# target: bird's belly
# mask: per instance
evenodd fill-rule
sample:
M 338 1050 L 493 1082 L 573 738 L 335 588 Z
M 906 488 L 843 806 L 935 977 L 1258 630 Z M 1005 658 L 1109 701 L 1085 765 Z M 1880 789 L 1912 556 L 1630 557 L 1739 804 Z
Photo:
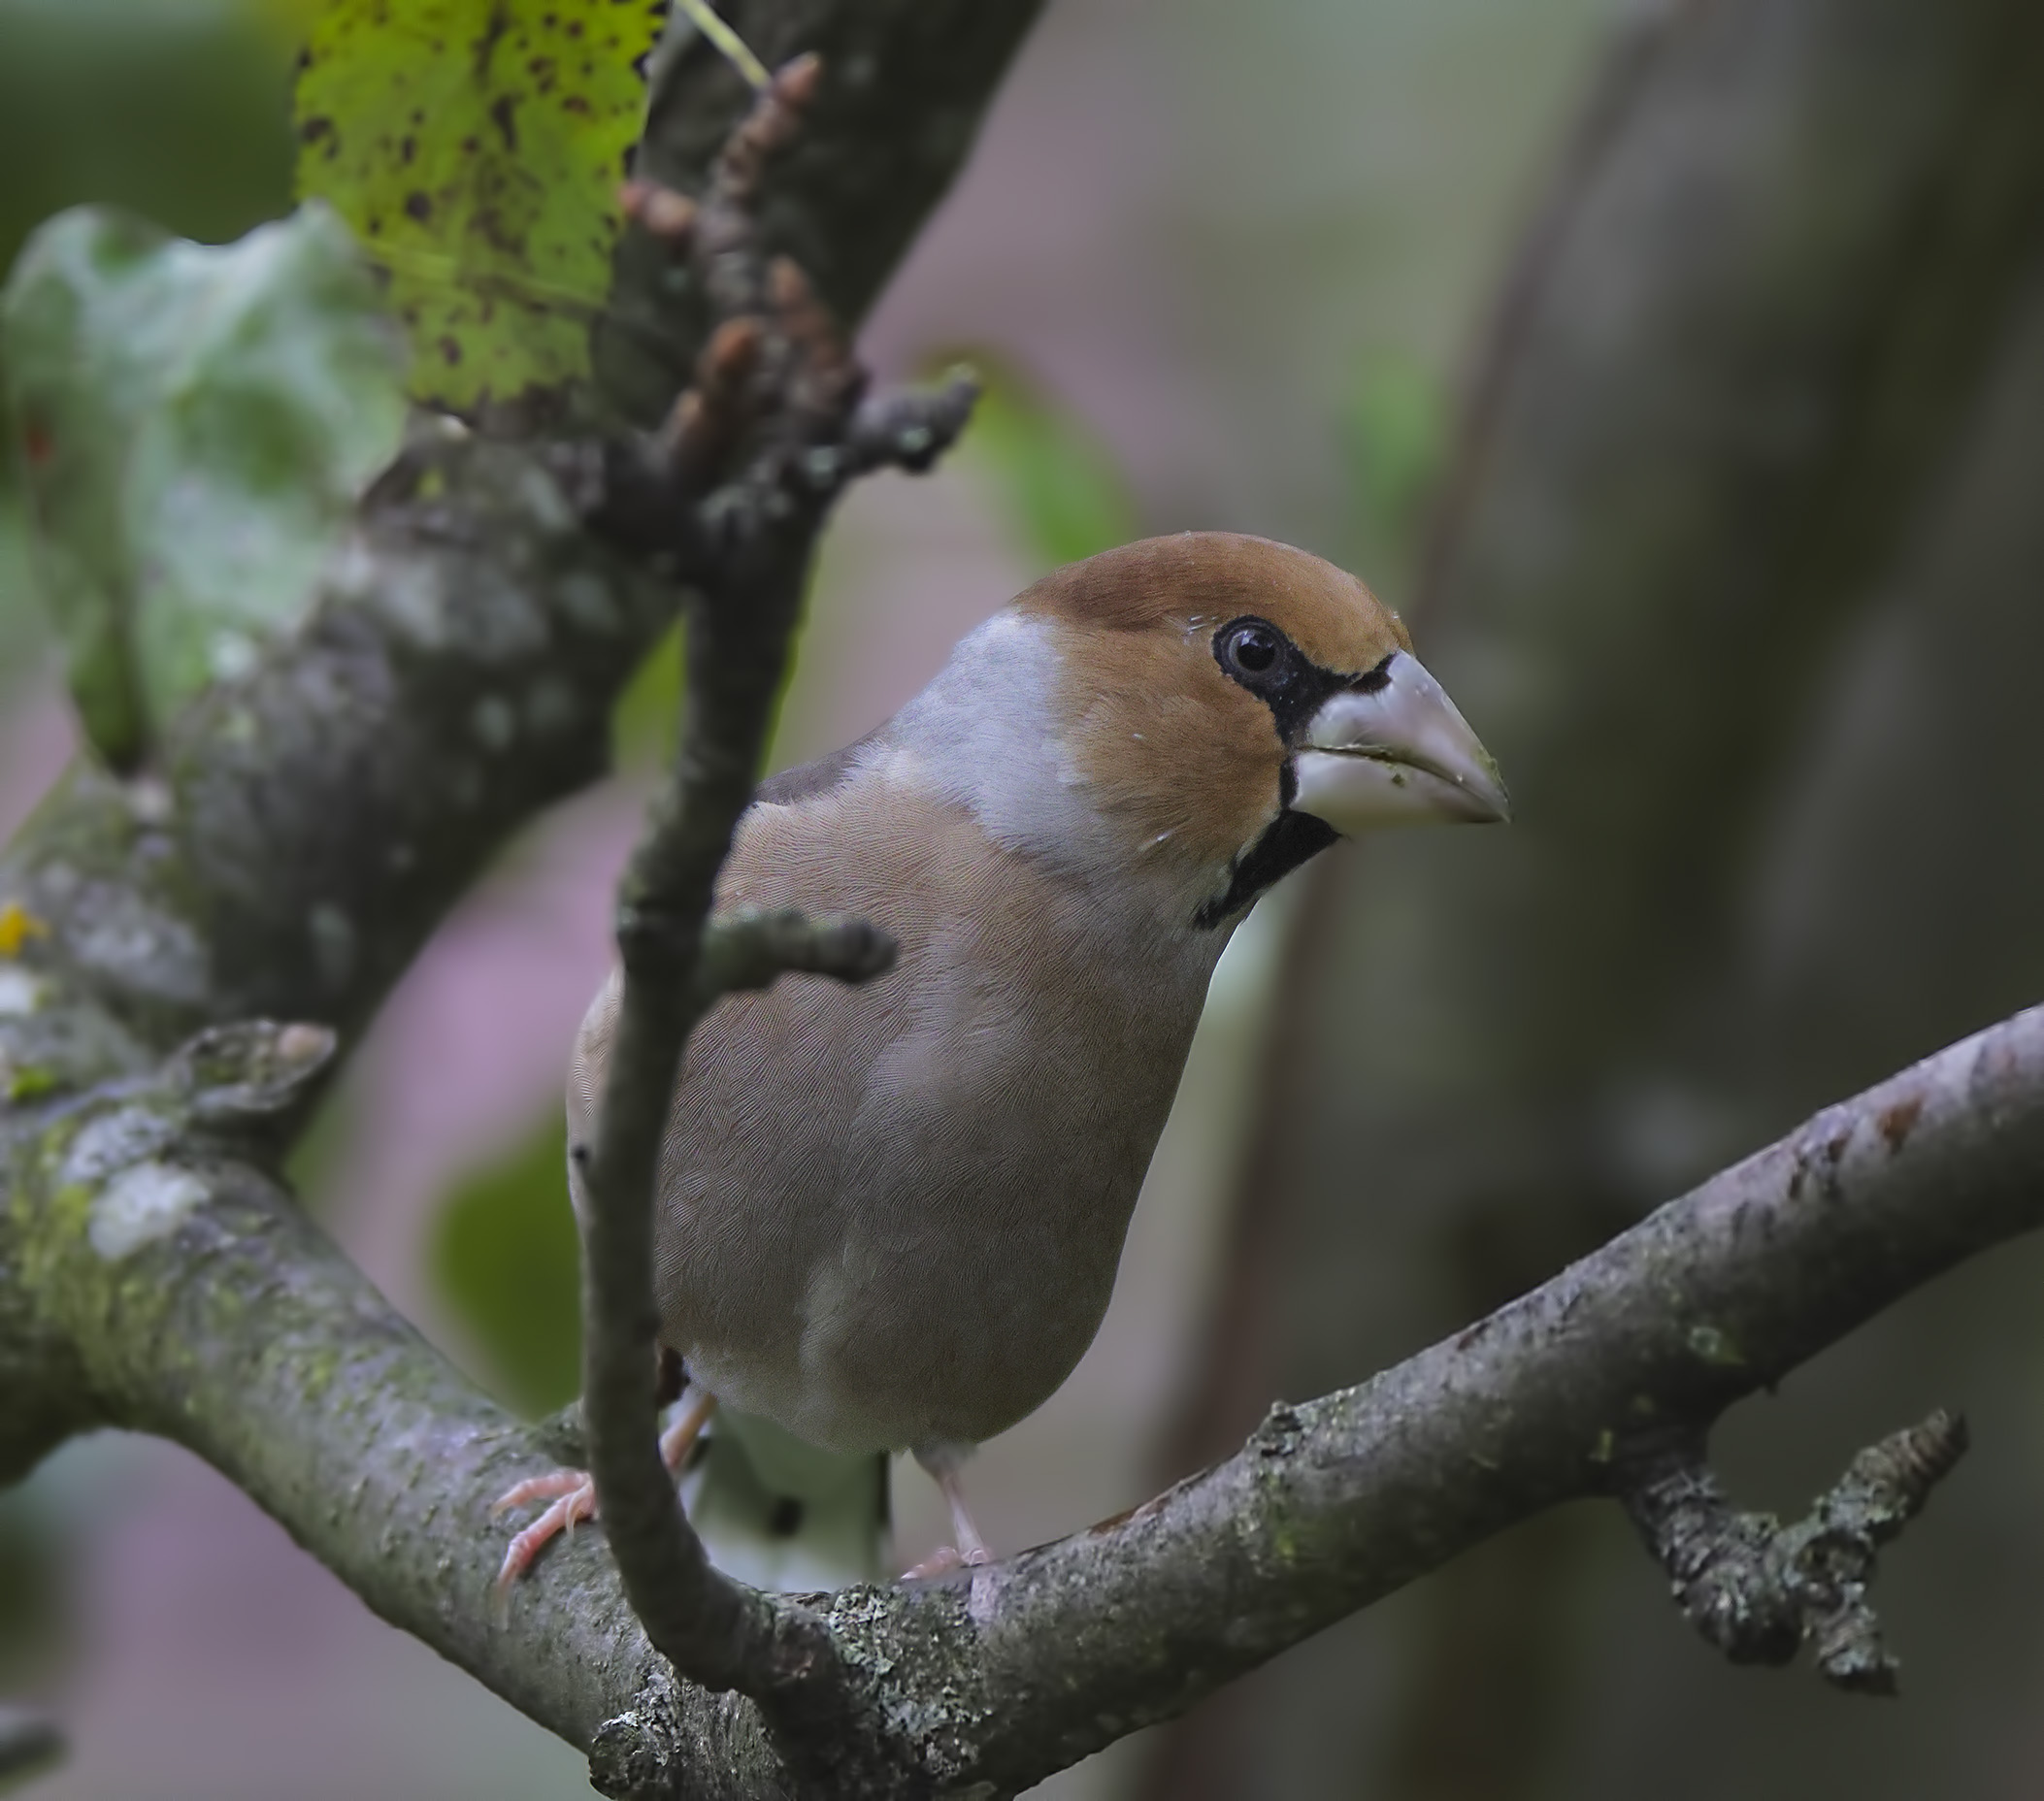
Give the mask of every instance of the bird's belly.
M 1092 1341 L 1110 1298 L 1118 1259 L 1152 1139 L 1092 1170 L 1009 1168 L 946 1193 L 919 1184 L 867 1207 L 829 1251 L 767 1278 L 791 1303 L 770 1328 L 754 1309 L 737 1331 L 717 1331 L 730 1276 L 707 1232 L 669 1290 L 669 1319 L 708 1326 L 677 1344 L 699 1380 L 733 1405 L 768 1417 L 809 1443 L 847 1453 L 906 1449 L 940 1441 L 979 1442 L 1031 1414 L 1060 1386 Z M 756 1282 L 764 1274 L 754 1255 L 746 1271 Z
M 1097 1229 L 1084 1244 L 1027 1229 L 988 1232 L 966 1253 L 935 1262 L 915 1243 L 854 1242 L 843 1257 L 816 1268 L 808 1288 L 803 1358 L 808 1390 L 830 1425 L 895 1448 L 986 1440 L 1029 1416 L 1060 1387 L 1094 1339 L 1109 1300 L 1133 1195 L 1101 1198 Z
M 683 1354 L 706 1386 L 742 1410 L 768 1417 L 808 1442 L 846 1454 L 908 1449 L 940 1442 L 979 1443 L 1033 1413 L 1060 1386 L 1093 1340 L 1111 1293 L 1113 1263 L 1107 1260 L 1104 1276 L 1065 1274 L 1054 1306 L 1017 1307 L 996 1268 L 949 1267 L 929 1281 L 912 1271 L 859 1270 L 874 1247 L 865 1246 L 811 1273 L 793 1356 L 735 1342 L 696 1345 Z
M 1034 1033 L 1027 1058 L 974 1053 L 953 1031 L 903 1033 L 875 1063 L 848 1118 L 812 1088 L 759 1128 L 694 1141 L 699 1161 L 686 1196 L 663 1227 L 662 1306 L 673 1342 L 712 1392 L 818 1445 L 849 1452 L 909 1448 L 939 1440 L 978 1442 L 1014 1424 L 1055 1392 L 1092 1341 L 1108 1302 L 1130 1217 L 1182 1065 L 1182 1043 L 1137 1047 L 1089 1034 Z
M 1016 861 L 986 860 L 955 904 L 829 889 L 807 868 L 739 894 L 743 902 L 862 911 L 894 932 L 903 949 L 893 972 L 854 990 L 805 977 L 719 1003 L 691 1046 L 663 1169 L 657 1276 L 666 1339 L 719 1398 L 828 1449 L 856 1452 L 984 1439 L 1018 1422 L 1059 1387 L 1091 1341 L 1107 1305 L 1131 1212 L 1183 1066 L 1218 940 L 1163 938 L 1141 922 L 1109 933 L 1088 894 Z

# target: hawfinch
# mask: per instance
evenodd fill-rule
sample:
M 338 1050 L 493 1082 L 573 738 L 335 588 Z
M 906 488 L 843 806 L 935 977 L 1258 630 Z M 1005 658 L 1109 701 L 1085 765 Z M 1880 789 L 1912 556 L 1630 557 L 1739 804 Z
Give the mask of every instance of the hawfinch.
M 1111 550 L 1045 577 L 966 638 L 924 692 L 861 741 L 761 786 L 719 881 L 718 904 L 865 916 L 899 940 L 897 966 L 865 987 L 802 976 L 718 1001 L 689 1042 L 661 1166 L 655 1234 L 662 1344 L 680 1356 L 695 1399 L 666 1442 L 673 1464 L 715 1409 L 683 1493 L 716 1561 L 761 1586 L 818 1587 L 875 1574 L 886 1516 L 886 1453 L 907 1449 L 944 1489 L 958 1542 L 934 1567 L 986 1558 L 957 1485 L 963 1457 L 1040 1406 L 1078 1362 L 1104 1317 L 1137 1191 L 1169 1112 L 1217 958 L 1259 895 L 1341 836 L 1399 822 L 1504 820 L 1508 802 L 1494 764 L 1389 611 L 1360 581 L 1302 550 L 1246 536 L 1185 533 Z M 618 995 L 613 974 L 581 1026 L 567 1097 L 571 1145 L 592 1134 Z M 514 1498 L 562 1497 L 512 1548 L 511 1577 L 551 1531 L 591 1510 L 590 1490 L 567 1476 L 521 1485 Z

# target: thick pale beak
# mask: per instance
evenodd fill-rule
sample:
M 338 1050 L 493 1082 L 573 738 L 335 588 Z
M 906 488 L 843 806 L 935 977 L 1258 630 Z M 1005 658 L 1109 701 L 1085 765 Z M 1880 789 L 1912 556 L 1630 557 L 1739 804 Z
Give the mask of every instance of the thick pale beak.
M 1436 822 L 1492 823 L 1509 820 L 1509 800 L 1493 760 L 1439 684 L 1413 656 L 1400 651 L 1383 668 L 1389 679 L 1372 691 L 1345 690 L 1330 699 L 1312 718 L 1295 761 L 1298 784 L 1292 809 L 1315 815 L 1345 835 L 1392 824 Z

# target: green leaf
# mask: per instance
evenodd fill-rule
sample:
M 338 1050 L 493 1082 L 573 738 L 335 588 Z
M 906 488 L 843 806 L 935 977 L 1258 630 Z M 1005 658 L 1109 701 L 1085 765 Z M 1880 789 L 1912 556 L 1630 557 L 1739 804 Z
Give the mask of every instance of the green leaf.
M 509 1157 L 467 1179 L 444 1203 L 430 1246 L 430 1266 L 438 1287 L 487 1357 L 507 1399 L 536 1415 L 563 1405 L 579 1391 L 578 1244 L 566 1190 L 566 1124 L 557 1107 Z
M 608 296 L 611 251 L 623 221 L 616 193 L 643 124 L 646 91 L 640 64 L 661 35 L 665 0 L 330 0 L 314 23 L 298 87 L 299 193 L 330 200 L 389 273 L 392 304 L 413 334 L 413 392 L 421 399 L 463 411 L 587 377 L 590 325 Z
M 51 1518 L 39 1487 L 22 1487 L 0 1494 L 0 1696 L 43 1675 L 66 1637 L 66 1604 L 74 1561 L 59 1521 Z
M 1449 440 L 1449 405 L 1441 380 L 1432 369 L 1408 354 L 1385 350 L 1367 356 L 1360 365 L 1345 424 L 1367 548 L 1373 562 L 1401 562 L 1412 552 L 1424 503 L 1443 466 Z
M 683 689 L 683 631 L 678 620 L 654 644 L 613 704 L 611 715 L 611 768 L 616 771 L 637 776 L 666 766 L 673 757 Z
M 58 215 L 31 239 L 0 298 L 0 353 L 10 383 L 37 581 L 67 652 L 73 688 L 90 738 L 118 767 L 139 762 L 183 706 L 212 681 L 241 673 L 269 638 L 296 627 L 313 598 L 319 570 L 366 484 L 394 456 L 403 433 L 402 347 L 343 224 L 315 206 L 219 248 L 176 240 L 130 216 L 88 207 Z
M 4 707 L 16 685 L 39 668 L 41 615 L 34 602 L 26 521 L 19 481 L 12 455 L 0 454 L 0 707 Z M 5 370 L 0 366 L 0 445 L 16 442 L 6 399 Z
M 961 444 L 964 455 L 981 459 L 994 475 L 1016 533 L 1028 552 L 1047 570 L 1129 541 L 1137 535 L 1137 513 L 1120 470 L 1109 452 L 1077 416 L 1054 402 L 1017 370 L 984 354 L 967 356 L 982 382 L 982 394 Z

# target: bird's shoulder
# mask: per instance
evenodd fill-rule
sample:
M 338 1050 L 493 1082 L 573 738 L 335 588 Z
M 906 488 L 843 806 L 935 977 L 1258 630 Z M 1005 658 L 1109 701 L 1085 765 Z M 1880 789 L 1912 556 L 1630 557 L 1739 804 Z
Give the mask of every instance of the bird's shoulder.
M 760 783 L 754 797 L 754 805 L 791 806 L 836 790 L 850 779 L 867 754 L 876 747 L 885 729 L 883 725 L 847 745 L 804 764 L 776 772 Z
M 810 912 L 859 912 L 901 933 L 971 906 L 987 889 L 1011 883 L 1010 854 L 922 768 L 919 758 L 890 739 L 883 728 L 841 751 L 769 779 L 742 819 L 718 890 L 719 908 L 795 906 Z

